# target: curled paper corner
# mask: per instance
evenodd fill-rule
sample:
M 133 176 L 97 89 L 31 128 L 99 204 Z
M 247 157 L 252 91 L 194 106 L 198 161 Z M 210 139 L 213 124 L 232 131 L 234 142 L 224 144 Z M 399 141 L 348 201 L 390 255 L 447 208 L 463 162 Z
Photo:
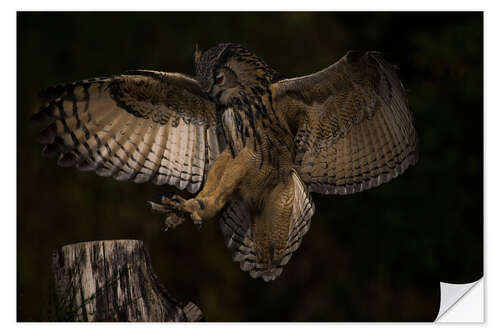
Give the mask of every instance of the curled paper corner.
M 435 321 L 438 322 L 473 322 L 480 323 L 484 321 L 483 309 L 484 289 L 484 285 L 483 278 L 482 278 L 474 282 L 466 284 L 453 284 L 442 282 L 440 282 L 441 299 L 440 302 L 440 309 Z

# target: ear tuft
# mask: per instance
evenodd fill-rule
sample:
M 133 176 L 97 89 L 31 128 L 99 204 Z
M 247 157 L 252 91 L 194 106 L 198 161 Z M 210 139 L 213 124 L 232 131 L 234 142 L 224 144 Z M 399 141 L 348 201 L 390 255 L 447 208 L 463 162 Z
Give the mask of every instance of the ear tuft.
M 197 42 L 195 45 L 194 58 L 194 64 L 196 65 L 198 62 L 201 56 L 202 52 L 199 50 Z

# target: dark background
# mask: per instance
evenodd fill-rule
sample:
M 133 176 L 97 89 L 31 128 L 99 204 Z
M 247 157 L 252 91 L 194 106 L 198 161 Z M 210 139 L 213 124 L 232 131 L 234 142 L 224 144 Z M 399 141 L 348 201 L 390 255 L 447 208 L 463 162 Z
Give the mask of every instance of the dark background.
M 465 283 L 477 280 L 483 272 L 483 13 L 397 13 L 17 13 L 17 93 L 17 183 L 17 312 L 19 321 L 48 321 L 51 251 L 63 245 L 80 241 L 129 238 L 144 240 L 150 252 L 154 270 L 174 296 L 183 301 L 191 300 L 200 306 L 208 321 L 407 321 L 434 320 L 439 310 L 439 281 Z M 200 232 L 189 223 L 166 233 L 162 232 L 163 217 L 149 212 L 146 200 L 157 200 L 166 189 L 152 185 L 121 182 L 87 173 L 57 167 L 55 161 L 42 158 L 35 136 L 42 128 L 30 123 L 29 116 L 40 106 L 37 94 L 40 89 L 57 83 L 122 72 L 129 69 L 152 69 L 193 74 L 192 56 L 195 42 L 204 50 L 221 42 L 240 42 L 289 78 L 310 73 L 330 65 L 350 50 L 376 50 L 385 52 L 388 59 L 399 66 L 420 139 L 420 162 L 402 176 L 378 188 L 350 196 L 314 196 L 317 208 L 310 231 L 278 280 L 270 283 L 252 279 L 233 262 L 216 223 L 206 224 Z

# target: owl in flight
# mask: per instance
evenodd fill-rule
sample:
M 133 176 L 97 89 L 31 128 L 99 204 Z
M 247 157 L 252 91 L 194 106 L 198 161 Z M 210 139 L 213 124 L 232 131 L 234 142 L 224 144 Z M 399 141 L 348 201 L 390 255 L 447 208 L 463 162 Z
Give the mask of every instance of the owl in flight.
M 58 164 L 63 167 L 75 166 L 82 170 L 95 170 L 98 175 L 140 183 L 150 181 L 158 185 L 169 185 L 195 194 L 194 198 L 185 199 L 178 195 L 162 198 L 160 203 L 150 203 L 154 211 L 166 213 L 166 227 L 174 227 L 187 219 L 199 224 L 203 221 L 217 219 L 235 261 L 254 278 L 260 277 L 267 281 L 278 277 L 309 229 L 315 206 L 309 192 L 325 194 L 352 194 L 375 187 L 396 177 L 418 161 L 417 138 L 404 89 L 394 68 L 377 52 L 349 52 L 337 62 L 314 74 L 287 80 L 261 59 L 240 45 L 220 44 L 201 54 L 195 53 L 196 78 L 177 73 L 141 70 L 54 86 L 41 93 L 48 101 L 33 118 L 52 122 L 39 136 L 45 156 L 58 156 Z

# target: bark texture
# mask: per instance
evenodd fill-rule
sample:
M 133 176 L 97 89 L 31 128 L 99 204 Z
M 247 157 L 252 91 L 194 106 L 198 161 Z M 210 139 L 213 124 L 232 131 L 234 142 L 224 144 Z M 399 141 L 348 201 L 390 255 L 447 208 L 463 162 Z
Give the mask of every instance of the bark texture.
M 53 252 L 54 296 L 55 319 L 59 321 L 135 321 L 146 322 L 181 321 L 199 321 L 202 317 L 201 311 L 192 302 L 182 305 L 170 295 L 160 282 L 152 270 L 149 255 L 142 241 L 136 240 L 109 240 L 87 242 L 67 245 Z

